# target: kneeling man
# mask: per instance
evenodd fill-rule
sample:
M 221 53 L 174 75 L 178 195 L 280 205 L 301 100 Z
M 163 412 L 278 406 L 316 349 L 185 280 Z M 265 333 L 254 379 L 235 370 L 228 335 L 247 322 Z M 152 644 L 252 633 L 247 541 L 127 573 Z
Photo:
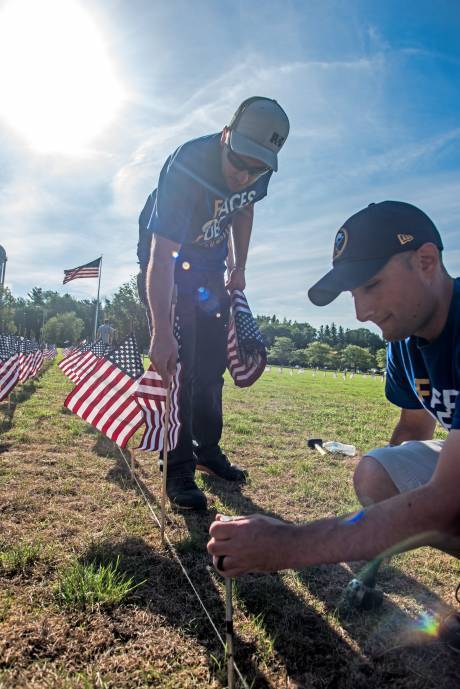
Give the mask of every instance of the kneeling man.
M 370 451 L 359 461 L 354 478 L 355 490 L 364 509 L 359 519 L 327 518 L 300 525 L 288 524 L 258 514 L 225 522 L 218 516 L 211 526 L 208 548 L 220 570 L 229 577 L 252 571 L 270 571 L 343 561 L 370 560 L 383 554 L 429 544 L 456 555 L 460 553 L 460 371 L 460 278 L 454 279 L 448 275 L 442 260 L 443 245 L 438 231 L 426 214 L 414 206 L 403 202 L 386 201 L 370 205 L 349 218 L 336 235 L 333 253 L 333 268 L 309 290 L 310 301 L 319 306 L 329 305 L 342 291 L 351 291 L 358 320 L 375 322 L 388 342 L 386 394 L 388 400 L 402 409 L 388 446 Z M 449 432 L 446 441 L 433 441 L 433 434 L 437 421 Z

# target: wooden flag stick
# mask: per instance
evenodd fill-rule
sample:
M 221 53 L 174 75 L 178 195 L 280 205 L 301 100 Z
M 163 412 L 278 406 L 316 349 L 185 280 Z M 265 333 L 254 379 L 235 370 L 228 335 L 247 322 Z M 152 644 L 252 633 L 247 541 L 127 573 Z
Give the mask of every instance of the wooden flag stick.
M 132 477 L 134 477 L 135 473 L 135 443 L 134 438 L 132 441 L 132 445 L 130 451 L 130 468 Z
M 227 666 L 227 673 L 228 689 L 234 689 L 234 669 L 233 628 L 233 604 L 232 600 L 233 586 L 233 579 L 227 577 L 225 581 L 226 589 L 226 644 Z
M 165 518 L 166 488 L 168 464 L 168 442 L 170 415 L 171 391 L 171 382 L 170 380 L 166 394 L 165 411 L 163 429 L 163 463 L 162 484 L 161 507 L 161 523 L 160 527 L 161 535 L 161 541 L 163 547 L 165 544 L 164 536 L 165 528 Z M 175 308 L 177 297 L 177 286 L 174 284 L 171 306 L 171 328 L 174 329 Z
M 161 507 L 161 542 L 164 547 L 165 542 L 164 540 L 165 524 L 165 513 L 166 491 L 167 474 L 168 464 L 168 441 L 169 427 L 170 405 L 170 401 L 171 385 L 169 385 L 167 390 L 165 408 L 165 413 L 163 429 L 163 463 L 162 484 Z

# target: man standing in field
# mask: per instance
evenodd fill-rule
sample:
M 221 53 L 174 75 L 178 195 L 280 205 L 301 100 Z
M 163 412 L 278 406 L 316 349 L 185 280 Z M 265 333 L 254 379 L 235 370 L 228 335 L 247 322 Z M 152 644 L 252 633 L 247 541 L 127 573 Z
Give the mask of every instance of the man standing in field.
M 278 169 L 278 153 L 288 136 L 289 122 L 285 113 L 275 100 L 255 96 L 243 102 L 224 131 L 186 142 L 167 159 L 160 174 L 158 186 L 149 196 L 140 217 L 140 238 L 138 248 L 140 271 L 138 283 L 141 300 L 148 305 L 152 334 L 149 356 L 166 384 L 175 370 L 178 354 L 178 344 L 169 318 L 174 285 L 177 289 L 176 315 L 180 333 L 181 378 L 179 389 L 179 410 L 181 427 L 176 448 L 168 454 L 167 494 L 174 507 L 184 509 L 207 509 L 206 497 L 194 481 L 195 467 L 230 481 L 245 481 L 245 472 L 229 462 L 219 446 L 222 430 L 222 390 L 226 359 L 227 330 L 229 313 L 229 291 L 245 288 L 245 267 L 253 222 L 254 204 L 266 196 L 271 174 Z M 232 232 L 235 261 L 226 284 L 224 276 L 230 228 Z
M 102 324 L 98 328 L 96 338 L 96 340 L 102 340 L 104 345 L 112 345 L 114 337 L 115 332 L 114 328 L 110 325 L 109 321 L 106 317 Z
M 449 276 L 442 262 L 443 243 L 434 224 L 421 210 L 407 203 L 387 201 L 371 205 L 349 218 L 337 233 L 334 244 L 332 270 L 310 289 L 309 298 L 318 306 L 329 304 L 343 291 L 351 291 L 358 320 L 375 322 L 388 342 L 386 394 L 389 401 L 401 408 L 400 418 L 386 447 L 367 452 L 357 466 L 354 477 L 355 491 L 365 509 L 352 519 L 328 518 L 301 525 L 288 524 L 260 515 L 239 518 L 230 522 L 220 521 L 220 514 L 210 528 L 209 552 L 214 556 L 214 564 L 229 577 L 252 571 L 269 571 L 342 561 L 369 560 L 387 553 L 429 544 L 457 556 L 460 552 L 460 375 L 460 280 Z M 449 432 L 446 441 L 432 440 L 437 422 Z

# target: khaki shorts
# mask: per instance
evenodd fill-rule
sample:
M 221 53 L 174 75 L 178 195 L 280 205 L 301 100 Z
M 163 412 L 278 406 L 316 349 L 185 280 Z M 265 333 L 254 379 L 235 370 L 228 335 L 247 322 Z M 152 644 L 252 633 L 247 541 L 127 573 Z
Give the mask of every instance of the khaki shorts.
M 365 453 L 379 462 L 386 471 L 401 493 L 415 489 L 429 482 L 435 470 L 440 452 L 444 441 L 436 440 L 428 441 L 407 441 L 398 446 L 379 448 L 374 449 Z

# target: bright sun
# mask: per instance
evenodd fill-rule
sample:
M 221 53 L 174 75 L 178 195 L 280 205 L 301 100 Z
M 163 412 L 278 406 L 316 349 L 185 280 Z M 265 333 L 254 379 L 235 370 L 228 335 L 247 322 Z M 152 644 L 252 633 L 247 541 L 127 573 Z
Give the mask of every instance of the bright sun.
M 37 151 L 76 154 L 82 154 L 84 150 L 114 117 L 122 99 L 122 89 L 116 78 L 102 39 L 90 18 L 76 0 L 9 0 L 0 10 L 0 116 Z

